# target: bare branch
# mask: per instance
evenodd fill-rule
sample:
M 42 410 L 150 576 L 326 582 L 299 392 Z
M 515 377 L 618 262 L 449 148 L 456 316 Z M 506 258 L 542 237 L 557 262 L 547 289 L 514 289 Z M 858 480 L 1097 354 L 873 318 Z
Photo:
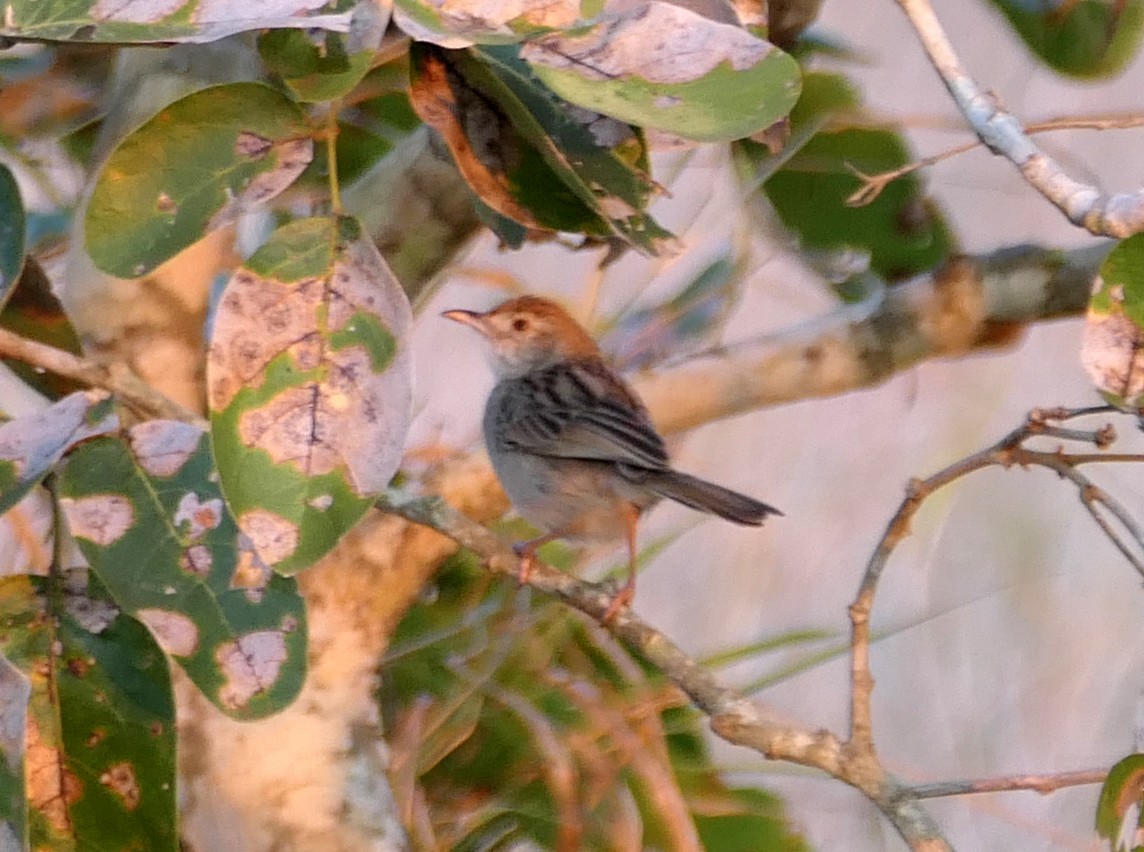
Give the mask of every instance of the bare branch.
M 1013 775 L 994 778 L 941 782 L 916 785 L 910 788 L 909 795 L 920 799 L 986 793 L 1029 790 L 1045 795 L 1067 787 L 1097 784 L 1103 783 L 1108 774 L 1108 769 L 1091 769 L 1039 775 Z
M 125 368 L 108 369 L 95 362 L 56 348 L 24 338 L 8 330 L 0 328 L 0 356 L 12 358 L 55 374 L 110 391 L 122 399 L 124 403 L 143 416 L 172 419 L 205 426 L 204 420 L 148 385 Z
M 1008 159 L 1020 170 L 1026 181 L 1062 211 L 1070 221 L 1097 235 L 1123 238 L 1144 230 L 1144 189 L 1129 193 L 1106 195 L 1093 186 L 1079 182 L 1066 174 L 1059 164 L 1040 149 L 1025 131 L 1016 117 L 1002 108 L 996 97 L 982 89 L 964 70 L 933 9 L 929 0 L 897 0 L 917 33 L 931 61 L 963 115 L 982 141 L 991 151 Z
M 1078 465 L 1098 461 L 1100 456 L 1031 450 L 1023 445 L 1030 438 L 1047 436 L 1089 443 L 1099 448 L 1107 447 L 1116 435 L 1110 424 L 1091 430 L 1064 428 L 1056 424 L 1079 417 L 1114 411 L 1108 406 L 1094 408 L 1033 410 L 1024 423 L 992 446 L 956 462 L 925 480 L 914 480 L 909 483 L 906 494 L 871 555 L 850 612 L 852 625 L 850 746 L 871 760 L 875 759 L 872 737 L 871 696 L 874 684 L 869 665 L 869 620 L 877 586 L 889 557 L 900 542 L 909 534 L 911 521 L 925 500 L 939 489 L 974 471 L 991 466 L 1044 467 L 1071 481 L 1077 488 L 1081 501 L 1108 537 L 1138 571 L 1144 574 L 1144 563 L 1098 510 L 1101 505 L 1117 519 L 1143 552 L 1144 532 L 1122 505 L 1078 470 Z M 1117 454 L 1117 461 L 1144 463 L 1144 455 Z
M 874 201 L 889 184 L 905 176 L 961 154 L 971 151 L 984 144 L 984 140 L 979 140 L 958 144 L 936 154 L 921 158 L 895 169 L 871 175 L 866 174 L 848 164 L 850 172 L 864 182 L 862 186 L 845 200 L 848 206 L 864 206 Z M 1095 118 L 1060 118 L 1024 125 L 1024 131 L 1030 135 L 1052 131 L 1085 129 L 1100 130 L 1137 128 L 1144 126 L 1144 115 L 1124 115 Z

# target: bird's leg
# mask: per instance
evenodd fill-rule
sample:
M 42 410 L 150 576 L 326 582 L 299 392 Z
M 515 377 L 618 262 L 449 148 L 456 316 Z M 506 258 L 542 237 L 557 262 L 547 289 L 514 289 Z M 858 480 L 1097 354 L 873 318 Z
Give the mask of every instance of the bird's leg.
M 634 598 L 637 572 L 637 552 L 636 539 L 639 510 L 631 504 L 625 504 L 621 510 L 624 518 L 629 560 L 629 571 L 628 578 L 625 584 L 616 594 L 609 603 L 601 620 L 605 624 L 611 622 L 621 609 L 628 607 Z
M 545 544 L 562 537 L 562 533 L 557 530 L 527 541 L 517 542 L 512 545 L 513 552 L 521 559 L 517 576 L 518 582 L 522 585 L 527 584 L 536 560 L 536 551 Z

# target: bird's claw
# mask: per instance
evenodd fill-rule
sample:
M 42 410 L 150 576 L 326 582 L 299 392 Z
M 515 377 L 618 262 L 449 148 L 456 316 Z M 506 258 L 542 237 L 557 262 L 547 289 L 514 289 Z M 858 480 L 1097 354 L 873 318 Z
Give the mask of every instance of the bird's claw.
M 611 599 L 601 619 L 601 623 L 607 625 L 613 621 L 620 611 L 628 608 L 634 596 L 634 585 L 630 584 L 620 589 Z
M 526 586 L 535 563 L 535 556 L 534 549 L 530 547 L 528 542 L 517 542 L 512 545 L 513 552 L 519 559 L 519 569 L 517 575 L 518 583 Z

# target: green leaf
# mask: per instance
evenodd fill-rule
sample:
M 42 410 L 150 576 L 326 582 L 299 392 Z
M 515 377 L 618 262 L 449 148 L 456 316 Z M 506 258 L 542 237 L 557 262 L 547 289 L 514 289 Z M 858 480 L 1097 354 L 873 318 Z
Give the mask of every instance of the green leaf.
M 1096 830 L 1100 836 L 1114 842 L 1120 837 L 1123 820 L 1133 805 L 1144 810 L 1144 754 L 1134 753 L 1120 760 L 1111 768 L 1105 780 L 1100 793 L 1095 819 Z
M 775 795 L 763 790 L 748 788 L 734 788 L 699 802 L 699 812 L 692 813 L 704 852 L 760 852 L 765 849 L 778 852 L 809 852 L 810 848 L 802 838 L 794 835 L 781 800 Z M 692 807 L 696 811 L 696 803 L 693 798 Z
M 1103 262 L 1090 299 L 1080 354 L 1082 363 L 1099 392 L 1112 404 L 1129 411 L 1140 411 L 1144 405 L 1144 234 L 1138 234 L 1120 242 L 1107 256 Z
M 1144 25 L 1144 1 L 1110 2 L 1103 0 L 992 0 L 1032 51 L 1044 62 L 1061 73 L 1082 78 L 1110 77 L 1122 71 L 1137 54 Z
M 674 4 L 652 0 L 631 10 L 603 18 L 598 24 L 573 33 L 549 34 L 528 42 L 520 51 L 543 82 L 565 100 L 641 127 L 655 128 L 698 141 L 724 141 L 745 137 L 764 129 L 786 116 L 797 100 L 800 89 L 800 71 L 795 59 L 741 27 L 720 23 Z
M 380 45 L 389 19 L 388 8 L 382 4 L 371 2 L 360 2 L 355 5 L 349 33 L 345 35 L 327 30 L 276 29 L 265 32 L 258 40 L 258 49 L 268 69 L 279 76 L 300 101 L 317 102 L 334 100 L 353 90 L 370 69 L 374 55 Z
M 72 453 L 60 472 L 60 502 L 71 530 L 86 558 L 116 604 L 146 625 L 207 698 L 227 714 L 240 719 L 259 718 L 281 710 L 293 700 L 302 685 L 306 663 L 305 607 L 293 580 L 274 575 L 259 558 L 224 506 L 206 434 L 195 426 L 169 421 L 151 421 L 132 428 L 127 439 L 105 438 L 90 442 Z
M 130 43 L 181 42 L 200 43 L 214 41 L 237 33 L 282 27 L 343 30 L 349 26 L 354 0 L 332 0 L 315 9 L 294 0 L 265 0 L 244 4 L 218 0 L 133 0 L 111 4 L 103 0 L 9 0 L 0 29 L 0 36 L 21 39 Z
M 118 429 L 118 420 L 107 392 L 93 390 L 71 394 L 58 402 L 36 412 L 0 424 L 0 516 L 19 503 L 28 492 L 46 476 L 72 446 L 91 437 L 110 433 Z
M 24 210 L 18 186 L 10 170 L 0 163 L 0 308 L 2 308 L 17 285 L 24 262 L 25 252 L 25 230 L 26 226 Z
M 335 143 L 337 160 L 339 186 L 346 187 L 364 174 L 393 149 L 393 143 L 387 139 L 353 125 L 339 122 L 337 139 Z M 316 191 L 326 193 L 328 185 L 328 156 L 326 146 L 322 145 L 315 149 L 315 157 L 298 180 L 298 186 L 305 188 L 313 187 Z
M 179 848 L 175 800 L 175 711 L 166 659 L 146 629 L 108 604 L 100 592 L 89 594 L 82 575 L 69 578 L 67 588 L 50 588 L 60 581 L 25 576 L 0 579 L 0 650 L 26 675 L 29 685 L 26 726 L 19 728 L 32 849 L 142 849 L 174 852 Z
M 458 65 L 471 81 L 495 98 L 525 140 L 535 147 L 559 179 L 618 236 L 645 253 L 656 254 L 671 235 L 646 213 L 646 207 L 656 188 L 647 173 L 647 153 L 641 136 L 630 126 L 601 115 L 571 110 L 544 87 L 520 58 L 516 47 L 488 47 L 467 52 Z
M 26 259 L 19 281 L 7 302 L 0 311 L 0 326 L 21 336 L 76 355 L 82 354 L 79 337 L 52 290 L 49 279 L 34 256 L 29 255 Z M 36 368 L 24 362 L 13 359 L 4 359 L 4 363 L 24 381 L 45 396 L 56 399 L 86 387 L 80 383 Z
M 233 275 L 219 303 L 207 367 L 213 444 L 223 491 L 239 523 L 265 561 L 283 574 L 302 570 L 327 552 L 361 517 L 397 470 L 411 414 L 411 365 L 408 336 L 412 319 L 408 300 L 371 241 L 354 218 L 303 219 L 282 227 Z
M 870 203 L 855 207 L 847 201 L 863 184 L 851 169 L 870 174 L 891 170 L 912 161 L 910 150 L 895 127 L 835 126 L 829 119 L 854 111 L 853 93 L 844 79 L 833 75 L 807 75 L 807 96 L 792 113 L 791 147 L 776 158 L 764 146 L 746 140 L 736 145 L 747 179 L 753 183 L 765 179 L 764 192 L 785 225 L 798 235 L 804 248 L 823 251 L 860 250 L 869 255 L 871 269 L 887 280 L 897 280 L 935 267 L 955 249 L 954 239 L 935 204 L 925 195 L 921 180 L 911 174 L 892 182 Z
M 669 234 L 643 211 L 653 187 L 646 173 L 646 153 L 642 139 L 631 127 L 593 113 L 579 115 L 552 97 L 533 77 L 515 55 L 515 48 L 451 51 L 416 43 L 411 50 L 411 95 L 416 111 L 445 139 L 464 178 L 486 206 L 537 234 L 576 232 L 599 238 L 619 238 L 648 254 L 655 254 Z M 497 231 L 511 244 L 516 236 L 498 227 Z
M 312 135 L 300 107 L 279 91 L 257 83 L 232 83 L 204 89 L 174 102 L 125 138 L 112 153 L 98 178 L 86 212 L 85 245 L 95 264 L 105 272 L 122 277 L 140 277 L 200 239 L 207 232 L 230 222 L 247 210 L 279 194 L 295 180 L 312 158 Z

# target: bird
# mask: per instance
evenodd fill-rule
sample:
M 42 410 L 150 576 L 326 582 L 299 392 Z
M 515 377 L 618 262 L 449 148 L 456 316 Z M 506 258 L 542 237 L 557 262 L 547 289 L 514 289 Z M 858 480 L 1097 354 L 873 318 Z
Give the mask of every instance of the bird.
M 766 503 L 672 468 L 663 438 L 654 427 L 646 407 L 629 385 L 609 367 L 595 339 L 560 305 L 544 297 L 527 295 L 512 298 L 485 312 L 449 309 L 441 315 L 478 331 L 489 348 L 495 383 L 485 406 L 482 427 L 488 453 L 496 475 L 515 510 L 542 533 L 513 547 L 520 560 L 519 579 L 524 584 L 534 566 L 536 550 L 549 541 L 626 541 L 629 561 L 628 581 L 610 600 L 601 620 L 609 622 L 634 599 L 637 561 L 636 530 L 639 517 L 662 497 L 742 525 L 759 526 L 769 516 L 783 513 Z

